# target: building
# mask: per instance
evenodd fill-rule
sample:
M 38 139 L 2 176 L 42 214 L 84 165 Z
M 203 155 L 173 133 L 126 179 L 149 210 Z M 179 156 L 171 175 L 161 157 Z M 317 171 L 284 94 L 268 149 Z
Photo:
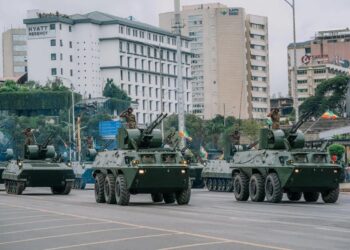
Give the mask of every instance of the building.
M 23 76 L 27 71 L 27 50 L 26 33 L 26 29 L 22 28 L 17 28 L 15 29 L 10 29 L 2 33 L 2 39 L 3 61 L 3 75 L 4 79 L 10 79 L 15 80 Z
M 183 34 L 193 39 L 190 43 L 192 55 L 192 95 L 193 113 L 205 119 L 209 119 L 218 114 L 235 117 L 260 119 L 265 118 L 269 109 L 269 64 L 268 41 L 268 23 L 266 17 L 246 14 L 245 9 L 241 8 L 231 8 L 219 3 L 206 4 L 183 6 L 180 18 L 184 20 Z M 159 14 L 159 23 L 161 28 L 171 30 L 173 25 L 173 12 Z
M 350 29 L 344 29 L 342 30 L 321 31 L 316 33 L 315 37 L 311 40 L 302 42 L 296 44 L 297 84 L 297 90 L 298 104 L 300 105 L 306 98 L 315 94 L 315 89 L 319 83 L 325 80 L 341 74 L 349 74 L 350 60 Z M 289 91 L 289 95 L 294 97 L 294 91 L 292 91 L 292 84 L 294 81 L 293 71 L 294 59 L 293 44 L 289 44 L 288 49 L 288 71 Z
M 30 80 L 34 80 L 44 84 L 49 80 L 60 78 L 68 86 L 72 85 L 84 98 L 90 98 L 101 97 L 107 79 L 113 79 L 114 83 L 127 92 L 133 101 L 137 101 L 138 105 L 135 111 L 139 123 L 148 123 L 152 120 L 162 111 L 169 113 L 177 113 L 177 89 L 176 74 L 177 70 L 176 51 L 176 39 L 174 34 L 163 29 L 133 20 L 122 18 L 99 12 L 92 12 L 84 15 L 78 14 L 69 16 L 56 13 L 39 13 L 39 11 L 30 11 L 28 18 L 23 21 L 27 25 L 28 41 L 28 76 Z M 189 38 L 182 37 L 183 82 L 185 86 L 185 111 L 191 112 L 191 86 Z
M 273 96 L 270 100 L 270 104 L 271 110 L 277 108 L 279 109 L 281 118 L 282 117 L 287 117 L 292 112 L 293 108 L 293 99 L 289 97 L 283 97 L 273 98 Z

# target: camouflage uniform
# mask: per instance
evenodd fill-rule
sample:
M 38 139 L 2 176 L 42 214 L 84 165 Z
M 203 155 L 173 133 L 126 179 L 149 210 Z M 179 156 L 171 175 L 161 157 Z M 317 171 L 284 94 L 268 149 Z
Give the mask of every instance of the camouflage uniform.
M 126 119 L 128 129 L 136 129 L 136 119 L 135 115 L 134 115 L 131 110 L 131 112 L 129 112 L 129 108 L 128 110 L 123 112 L 120 116 L 121 117 Z
M 271 117 L 272 123 L 273 121 L 272 125 L 272 129 L 279 129 L 280 127 L 280 115 L 278 109 L 276 109 L 274 110 L 268 114 L 268 117 Z
M 30 128 L 26 128 L 23 132 L 23 133 L 25 136 L 25 145 L 32 145 L 34 143 L 34 139 L 32 129 Z

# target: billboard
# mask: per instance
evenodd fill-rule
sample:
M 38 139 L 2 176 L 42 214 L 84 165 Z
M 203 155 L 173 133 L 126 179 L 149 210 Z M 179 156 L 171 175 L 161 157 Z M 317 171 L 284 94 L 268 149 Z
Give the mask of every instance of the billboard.
M 118 128 L 121 128 L 122 126 L 122 125 L 121 121 L 103 121 L 99 122 L 99 134 L 102 138 L 107 139 L 115 139 L 118 133 Z

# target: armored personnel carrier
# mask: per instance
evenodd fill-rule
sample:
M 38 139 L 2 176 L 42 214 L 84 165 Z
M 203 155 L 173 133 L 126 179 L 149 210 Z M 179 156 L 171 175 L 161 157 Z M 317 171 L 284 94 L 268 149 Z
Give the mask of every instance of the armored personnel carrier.
M 2 174 L 4 170 L 5 170 L 8 163 L 13 157 L 13 151 L 12 149 L 8 149 L 4 152 L 0 152 L 0 184 L 3 184 L 4 182 L 2 178 Z
M 66 195 L 70 193 L 74 179 L 74 173 L 71 167 L 68 166 L 56 157 L 55 148 L 49 144 L 53 136 L 51 136 L 42 144 L 25 144 L 24 159 L 11 160 L 2 174 L 2 178 L 5 183 L 5 189 L 7 193 L 20 195 L 24 191 L 26 187 L 51 187 L 52 193 L 55 194 L 62 194 Z
M 87 151 L 86 158 L 82 163 L 76 162 L 77 163 L 72 163 L 72 167 L 75 175 L 75 179 L 73 187 L 75 189 L 85 189 L 87 183 L 88 184 L 94 184 L 95 180 L 92 174 L 93 172 L 92 165 L 97 153 L 95 149 L 88 149 Z
M 333 203 L 337 201 L 339 194 L 339 183 L 341 176 L 341 166 L 332 163 L 329 154 L 323 150 L 304 149 L 305 142 L 303 133 L 298 129 L 301 125 L 312 113 L 306 113 L 301 117 L 300 121 L 289 130 L 284 131 L 280 129 L 272 130 L 265 128 L 260 131 L 259 149 L 239 152 L 234 154 L 231 166 L 233 177 L 234 194 L 237 201 L 245 201 L 249 199 L 255 202 L 260 202 L 266 199 L 268 202 L 277 203 L 281 201 L 285 192 L 290 201 L 299 201 L 303 195 L 306 202 L 316 202 L 321 194 L 322 198 L 325 203 Z
M 225 160 L 211 160 L 207 161 L 203 169 L 202 174 L 202 178 L 205 184 L 205 185 L 209 191 L 230 192 L 232 192 L 233 188 L 232 183 L 232 169 L 230 168 L 231 164 Z
M 179 205 L 188 204 L 190 200 L 191 188 L 188 165 L 182 156 L 180 151 L 169 148 L 162 148 L 162 139 L 160 130 L 154 128 L 168 115 L 164 114 L 160 114 L 146 129 L 130 129 L 120 128 L 118 131 L 118 150 L 107 151 L 98 153 L 93 165 L 93 175 L 95 179 L 95 198 L 96 202 L 101 203 L 105 202 L 111 204 L 128 205 L 131 194 L 147 193 L 151 195 L 153 202 L 175 203 L 175 199 Z

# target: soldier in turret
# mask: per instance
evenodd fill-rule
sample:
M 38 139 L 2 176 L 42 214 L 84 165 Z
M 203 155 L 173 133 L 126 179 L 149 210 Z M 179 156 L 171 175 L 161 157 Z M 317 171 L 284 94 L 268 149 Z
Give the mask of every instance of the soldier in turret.
M 26 147 L 28 145 L 33 145 L 31 144 L 35 143 L 33 132 L 34 131 L 30 128 L 26 128 L 23 132 L 23 133 L 25 137 L 25 143 Z
M 279 109 L 277 108 L 274 109 L 266 116 L 271 117 L 272 123 L 272 129 L 279 129 L 280 127 L 280 118 Z
M 231 141 L 233 145 L 239 145 L 240 143 L 240 132 L 237 130 L 235 130 L 234 133 L 231 134 Z
M 133 110 L 130 106 L 127 110 L 122 112 L 120 116 L 121 118 L 125 118 L 126 120 L 128 129 L 136 129 L 136 118 L 134 114 L 133 115 Z

